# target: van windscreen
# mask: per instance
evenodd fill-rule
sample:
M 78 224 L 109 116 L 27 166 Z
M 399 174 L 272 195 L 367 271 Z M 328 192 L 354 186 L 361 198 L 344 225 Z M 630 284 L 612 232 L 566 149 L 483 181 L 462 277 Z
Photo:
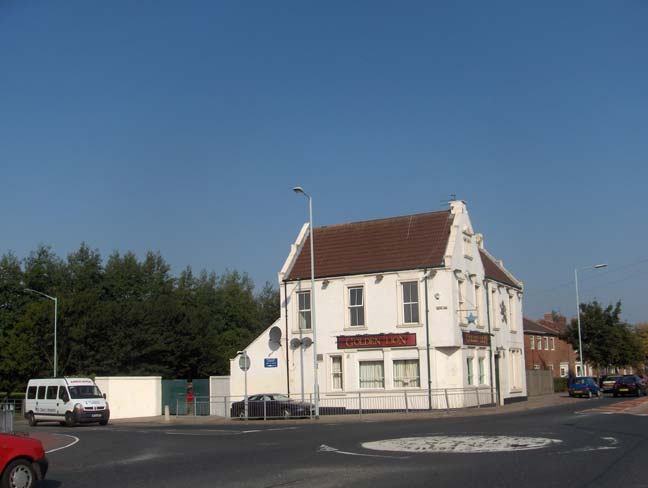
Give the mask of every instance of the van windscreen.
M 76 399 L 103 398 L 103 397 L 98 387 L 94 385 L 85 385 L 83 386 L 70 386 L 69 389 L 71 398 Z

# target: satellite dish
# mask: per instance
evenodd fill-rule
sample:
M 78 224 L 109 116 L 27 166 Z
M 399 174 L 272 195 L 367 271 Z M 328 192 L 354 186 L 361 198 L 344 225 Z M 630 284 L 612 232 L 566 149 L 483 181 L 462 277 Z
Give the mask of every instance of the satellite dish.
M 297 338 L 294 338 L 290 341 L 290 345 L 292 349 L 297 349 L 301 344 L 301 340 Z
M 303 346 L 306 348 L 312 345 L 313 342 L 311 338 L 307 337 L 303 338 L 301 342 L 302 342 Z
M 270 329 L 269 334 L 269 341 L 275 343 L 280 343 L 281 337 L 282 337 L 282 333 L 281 329 L 277 326 L 275 326 Z

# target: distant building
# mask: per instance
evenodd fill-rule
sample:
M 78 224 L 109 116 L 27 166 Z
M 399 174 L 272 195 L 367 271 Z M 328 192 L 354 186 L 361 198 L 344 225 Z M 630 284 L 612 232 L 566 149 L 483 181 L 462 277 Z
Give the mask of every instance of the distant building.
M 409 392 L 426 398 L 429 392 L 447 389 L 482 390 L 504 403 L 526 399 L 522 313 L 523 285 L 485 250 L 482 234 L 475 233 L 464 202 L 452 201 L 450 210 L 314 228 L 315 289 L 311 291 L 309 225 L 303 226 L 279 274 L 282 316 L 245 349 L 252 362 L 247 376 L 248 394 L 273 392 L 308 397 L 313 393 L 314 359 L 318 365 L 320 398 L 330 404 L 338 399 L 355 399 L 360 394 L 374 395 Z M 231 395 L 244 395 L 244 379 L 236 358 L 231 361 Z M 313 358 L 313 313 L 316 319 L 317 358 Z M 315 311 L 312 306 L 315 291 Z
M 578 363 L 578 356 L 570 344 L 559 338 L 566 327 L 566 317 L 559 316 L 555 322 L 550 314 L 545 314 L 544 319 L 536 321 L 524 317 L 523 323 L 525 342 L 525 369 L 530 370 L 549 370 L 553 372 L 553 377 L 568 377 L 570 373 L 577 376 L 581 376 L 580 367 Z

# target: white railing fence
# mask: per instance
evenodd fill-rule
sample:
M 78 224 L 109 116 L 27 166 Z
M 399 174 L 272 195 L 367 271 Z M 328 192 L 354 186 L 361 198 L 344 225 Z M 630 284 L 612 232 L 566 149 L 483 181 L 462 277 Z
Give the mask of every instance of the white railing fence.
M 429 394 L 423 390 L 382 393 L 378 392 L 360 392 L 343 394 L 325 393 L 320 395 L 320 416 L 339 415 L 364 415 L 386 413 L 404 413 L 437 410 L 448 411 L 457 409 L 476 408 L 495 405 L 495 393 L 491 387 L 474 387 L 472 388 L 453 388 L 432 390 Z M 176 403 L 176 415 L 215 416 L 230 418 L 248 418 L 265 419 L 309 417 L 315 416 L 313 396 L 309 393 L 302 402 L 301 395 L 294 395 L 288 400 L 277 400 L 253 401 L 248 398 L 247 405 L 244 397 L 229 396 L 195 397 L 188 403 L 185 398 L 177 398 Z

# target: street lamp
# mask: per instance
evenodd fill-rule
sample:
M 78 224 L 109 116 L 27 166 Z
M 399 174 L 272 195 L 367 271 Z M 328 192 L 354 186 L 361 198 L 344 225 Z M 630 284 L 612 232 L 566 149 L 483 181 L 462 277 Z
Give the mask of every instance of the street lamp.
M 54 301 L 54 347 L 53 370 L 53 377 L 56 378 L 57 376 L 57 320 L 58 302 L 58 298 L 50 296 L 46 294 L 30 288 L 25 288 L 24 291 L 29 292 L 35 293 L 42 296 Z
M 603 268 L 607 266 L 607 264 L 598 264 L 596 265 L 583 267 L 581 268 L 577 268 L 574 270 L 575 278 L 576 297 L 577 307 L 578 338 L 579 340 L 579 353 L 581 377 L 584 375 L 583 355 L 581 334 L 580 305 L 578 286 L 578 271 L 588 269 L 598 269 Z
M 317 345 L 316 326 L 315 293 L 315 285 L 314 280 L 315 276 L 314 271 L 313 229 L 312 202 L 311 196 L 306 193 L 302 187 L 298 186 L 293 188 L 293 192 L 304 195 L 308 199 L 309 205 L 309 223 L 310 245 L 311 282 L 311 320 L 313 339 L 314 374 L 315 415 L 316 418 L 319 418 L 319 396 L 318 373 Z

